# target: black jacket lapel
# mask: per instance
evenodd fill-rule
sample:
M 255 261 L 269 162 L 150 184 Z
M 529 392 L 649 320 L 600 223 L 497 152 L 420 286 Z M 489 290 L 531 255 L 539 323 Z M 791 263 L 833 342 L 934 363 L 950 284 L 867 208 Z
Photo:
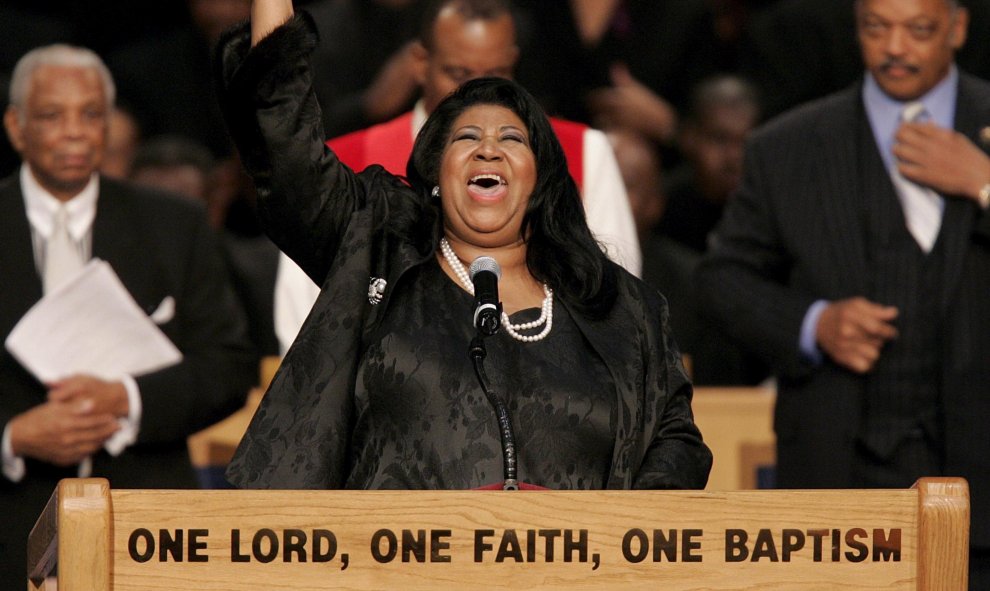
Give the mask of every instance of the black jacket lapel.
M 0 290 L 3 303 L 0 307 L 0 329 L 5 336 L 30 307 L 42 297 L 42 286 L 35 262 L 30 227 L 26 214 L 22 193 L 19 184 L 19 176 L 15 173 L 0 184 L 0 209 L 4 212 L 0 219 L 0 275 L 3 279 L 3 286 Z
M 868 285 L 867 259 L 864 240 L 863 195 L 857 191 L 850 191 L 848 187 L 861 187 L 856 178 L 861 167 L 858 157 L 858 136 L 861 126 L 865 124 L 865 114 L 861 104 L 859 84 L 842 94 L 822 116 L 817 127 L 816 134 L 821 161 L 814 178 L 808 180 L 821 188 L 820 197 L 825 214 L 823 222 L 829 235 L 828 246 L 836 253 L 832 260 L 840 261 L 844 268 L 843 279 L 851 293 L 865 293 Z

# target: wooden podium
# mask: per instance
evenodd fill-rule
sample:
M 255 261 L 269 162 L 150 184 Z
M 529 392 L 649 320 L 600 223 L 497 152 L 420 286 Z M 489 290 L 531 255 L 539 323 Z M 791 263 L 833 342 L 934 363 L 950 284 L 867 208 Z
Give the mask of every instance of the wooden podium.
M 806 589 L 966 590 L 970 497 L 964 479 L 922 479 L 907 490 L 704 491 L 520 491 L 348 491 L 112 490 L 104 479 L 71 479 L 61 482 L 29 537 L 28 590 L 88 591 L 341 589 L 346 590 L 540 589 L 702 590 Z

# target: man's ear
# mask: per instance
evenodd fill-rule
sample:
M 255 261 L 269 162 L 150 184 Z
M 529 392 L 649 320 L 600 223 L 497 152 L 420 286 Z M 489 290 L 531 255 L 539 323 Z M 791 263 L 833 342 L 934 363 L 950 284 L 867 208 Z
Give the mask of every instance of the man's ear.
M 425 84 L 429 62 L 429 50 L 418 40 L 412 41 L 411 52 L 414 59 L 413 69 L 417 84 L 421 87 Z
M 4 114 L 4 125 L 8 137 L 11 144 L 18 153 L 22 153 L 24 144 L 23 139 L 23 127 L 19 118 L 19 113 L 16 107 L 9 105 Z
M 965 8 L 960 6 L 956 8 L 956 13 L 949 39 L 952 47 L 958 51 L 966 43 L 969 21 L 969 11 Z

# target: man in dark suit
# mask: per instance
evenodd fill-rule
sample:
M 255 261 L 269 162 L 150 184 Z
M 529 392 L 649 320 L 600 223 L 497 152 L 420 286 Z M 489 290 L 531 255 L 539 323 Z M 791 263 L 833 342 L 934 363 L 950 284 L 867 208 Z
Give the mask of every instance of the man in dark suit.
M 713 248 L 697 274 L 706 309 L 741 342 L 763 355 L 776 369 L 780 385 L 775 420 L 778 453 L 777 476 L 780 487 L 907 487 L 920 476 L 952 475 L 968 478 L 972 497 L 971 566 L 973 589 L 986 589 L 990 542 L 990 365 L 990 159 L 987 153 L 990 119 L 990 84 L 963 73 L 954 64 L 954 54 L 965 42 L 968 13 L 953 0 L 859 0 L 856 5 L 857 30 L 867 73 L 855 87 L 799 108 L 767 124 L 753 136 L 747 148 L 744 183 L 717 228 Z
M 187 488 L 196 486 L 185 437 L 239 408 L 256 371 L 245 342 L 245 321 L 230 288 L 216 242 L 201 206 L 98 176 L 115 89 L 108 72 L 94 52 L 60 44 L 31 51 L 20 60 L 11 80 L 11 104 L 3 117 L 6 131 L 23 161 L 20 171 L 0 184 L 0 333 L 6 338 L 20 318 L 46 293 L 66 278 L 54 278 L 55 261 L 76 258 L 77 269 L 92 256 L 108 262 L 136 301 L 184 355 L 180 362 L 146 374 L 107 379 L 91 375 L 68 375 L 51 383 L 41 383 L 4 350 L 0 356 L 0 426 L 2 433 L 0 576 L 6 588 L 24 585 L 27 535 L 60 478 L 84 475 L 109 478 L 111 486 L 129 488 Z

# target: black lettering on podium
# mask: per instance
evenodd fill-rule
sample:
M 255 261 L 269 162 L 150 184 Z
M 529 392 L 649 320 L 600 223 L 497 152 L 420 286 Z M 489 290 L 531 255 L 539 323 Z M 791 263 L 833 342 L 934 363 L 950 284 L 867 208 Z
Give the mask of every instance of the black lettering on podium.
M 205 554 L 199 552 L 207 548 L 207 541 L 200 538 L 208 538 L 209 534 L 209 529 L 190 529 L 188 537 L 188 560 L 192 563 L 209 562 L 209 557 Z
M 139 563 L 144 563 L 149 561 L 155 553 L 155 542 L 153 534 L 147 529 L 143 528 L 139 528 L 131 532 L 128 541 L 128 552 L 132 560 Z M 144 551 L 139 551 L 138 544 L 141 540 L 144 542 Z
M 749 555 L 749 550 L 747 545 L 748 533 L 742 529 L 727 529 L 725 532 L 725 562 L 729 563 L 745 561 Z
M 279 538 L 275 531 L 269 528 L 263 528 L 254 534 L 252 542 L 252 554 L 257 561 L 263 563 L 269 563 L 275 560 L 279 553 Z M 262 542 L 268 539 L 268 548 L 265 552 Z
M 494 530 L 488 529 L 484 529 L 482 530 L 475 530 L 474 534 L 474 562 L 479 563 L 483 562 L 485 552 L 491 551 L 494 545 L 484 540 L 494 536 Z
M 545 562 L 555 562 L 555 540 L 562 535 L 562 531 L 558 529 L 542 529 L 537 533 L 546 540 L 545 545 Z
M 575 531 L 570 529 L 564 529 L 564 562 L 573 562 L 573 556 L 576 552 L 578 556 L 578 562 L 587 562 L 588 544 L 588 529 L 583 529 L 577 530 L 577 534 L 575 538 Z
M 669 562 L 677 562 L 677 529 L 671 529 L 665 534 L 663 530 L 657 529 L 653 529 L 653 562 L 662 562 L 661 554 Z
M 781 554 L 781 558 L 782 562 L 790 562 L 791 553 L 803 549 L 805 542 L 805 537 L 802 531 L 795 529 L 784 529 L 782 533 Z
M 240 547 L 240 529 L 235 528 L 231 530 L 231 563 L 243 563 L 250 562 L 250 555 L 241 554 Z
M 699 538 L 703 536 L 703 530 L 699 529 L 686 529 L 681 532 L 682 562 L 703 562 L 702 554 L 694 552 L 700 550 L 701 546 L 700 540 L 696 541 L 695 538 Z
M 703 529 L 690 529 L 680 530 L 672 528 L 667 530 L 657 529 L 652 529 L 652 540 L 647 532 L 637 527 L 626 532 L 622 544 L 623 557 L 629 562 L 637 563 L 645 560 L 650 556 L 653 563 L 668 562 L 677 562 L 679 559 L 684 562 L 701 562 L 703 557 L 700 553 L 701 541 L 697 539 L 703 535 Z M 729 560 L 731 548 L 730 544 L 729 531 L 726 531 L 726 559 Z
M 823 538 L 829 534 L 828 529 L 808 529 L 805 533 L 813 539 L 813 562 L 822 562 L 823 558 Z
M 159 529 L 157 538 L 149 529 L 139 528 L 132 531 L 128 539 L 128 553 L 131 559 L 139 563 L 149 562 L 155 555 L 157 550 L 158 562 L 182 562 L 186 559 L 190 562 L 209 562 L 209 556 L 203 552 L 207 547 L 207 542 L 204 538 L 208 537 L 210 531 L 206 529 L 188 529 L 188 544 L 184 543 L 187 537 L 187 530 L 177 529 L 173 531 L 166 529 Z
M 293 562 L 292 556 L 295 555 L 298 562 L 308 562 L 306 549 L 307 535 L 303 530 L 297 529 L 286 529 L 283 533 L 283 556 L 282 561 L 288 563 Z
M 514 529 L 506 529 L 503 533 L 497 554 L 494 561 L 498 563 L 504 562 L 506 558 L 511 558 L 518 563 L 523 562 L 522 549 Z
M 337 552 L 337 541 L 335 535 L 332 531 L 325 529 L 315 529 L 313 532 L 313 551 L 312 549 L 313 562 L 321 563 L 331 561 L 335 556 Z
M 378 529 L 372 536 L 370 545 L 372 556 L 378 563 L 386 563 L 390 562 L 396 557 L 398 550 L 398 541 L 396 535 L 391 530 L 385 529 Z M 381 543 L 384 541 L 386 545 L 384 552 L 381 548 Z
M 848 561 L 855 563 L 862 562 L 868 557 L 869 549 L 867 545 L 858 539 L 867 537 L 867 532 L 861 528 L 852 528 L 846 532 L 845 539 L 846 545 L 856 551 L 846 551 L 845 556 Z
M 768 558 L 770 562 L 778 562 L 779 560 L 775 543 L 771 531 L 765 528 L 761 528 L 758 533 L 751 556 L 751 561 L 756 562 L 763 558 Z
M 627 531 L 622 540 L 622 553 L 626 561 L 633 563 L 638 563 L 643 561 L 647 556 L 649 552 L 649 541 L 646 532 L 638 528 L 634 528 Z M 637 550 L 633 551 L 633 541 L 636 541 Z
M 431 562 L 447 563 L 451 562 L 451 555 L 442 553 L 442 551 L 450 549 L 450 543 L 445 539 L 451 537 L 452 533 L 448 528 L 444 530 L 431 530 L 431 553 L 430 558 Z
M 900 562 L 901 558 L 901 529 L 897 528 L 890 530 L 889 535 L 884 529 L 873 529 L 873 561 L 896 562 Z
M 412 530 L 402 529 L 402 563 L 409 563 L 411 556 L 415 558 L 416 562 L 423 563 L 426 561 L 426 531 L 421 529 L 416 531 L 415 538 Z
M 183 548 L 183 530 L 177 529 L 174 536 L 166 529 L 159 529 L 159 562 L 168 562 L 166 554 L 171 554 L 173 560 L 177 562 L 182 562 L 183 558 L 182 554 Z

